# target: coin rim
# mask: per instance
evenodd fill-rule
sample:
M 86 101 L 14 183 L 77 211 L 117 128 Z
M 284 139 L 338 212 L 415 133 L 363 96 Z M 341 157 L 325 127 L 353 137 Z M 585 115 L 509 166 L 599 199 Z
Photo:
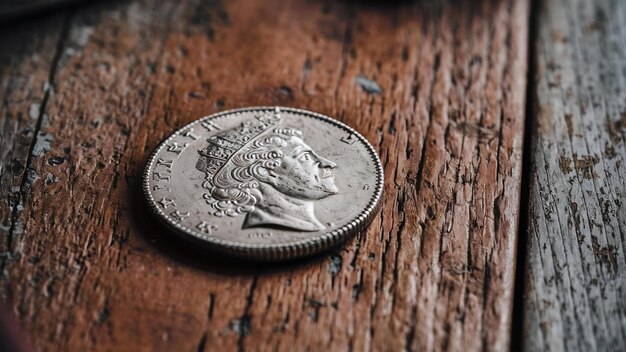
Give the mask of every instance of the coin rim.
M 255 106 L 228 110 L 205 116 L 185 125 L 178 129 L 156 147 L 150 156 L 144 168 L 142 186 L 146 200 L 153 214 L 163 223 L 181 237 L 206 246 L 221 253 L 249 259 L 272 261 L 285 260 L 315 254 L 330 248 L 345 241 L 364 228 L 370 223 L 380 207 L 384 185 L 384 173 L 382 164 L 379 157 L 374 148 L 365 137 L 352 128 L 341 122 L 322 114 L 302 109 L 276 106 Z M 157 206 L 150 189 L 150 175 L 158 154 L 172 139 L 180 135 L 182 131 L 208 120 L 214 120 L 223 118 L 227 115 L 238 114 L 254 111 L 274 111 L 277 107 L 282 111 L 311 117 L 333 125 L 355 135 L 360 142 L 364 144 L 375 166 L 377 175 L 376 184 L 372 197 L 363 211 L 344 226 L 311 239 L 305 239 L 294 242 L 273 244 L 251 244 L 219 239 L 202 234 L 194 230 L 175 222 Z

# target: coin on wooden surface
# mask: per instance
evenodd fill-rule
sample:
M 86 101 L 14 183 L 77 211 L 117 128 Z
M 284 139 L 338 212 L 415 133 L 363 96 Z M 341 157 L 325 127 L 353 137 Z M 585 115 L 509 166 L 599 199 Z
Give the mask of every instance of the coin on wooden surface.
M 183 127 L 160 144 L 149 159 L 144 172 L 143 187 L 148 204 L 158 218 L 177 234 L 222 253 L 259 260 L 283 260 L 320 252 L 344 241 L 362 229 L 371 221 L 379 206 L 383 189 L 383 171 L 378 155 L 364 137 L 348 126 L 324 115 L 299 109 L 276 107 L 254 107 L 227 111 L 202 118 Z

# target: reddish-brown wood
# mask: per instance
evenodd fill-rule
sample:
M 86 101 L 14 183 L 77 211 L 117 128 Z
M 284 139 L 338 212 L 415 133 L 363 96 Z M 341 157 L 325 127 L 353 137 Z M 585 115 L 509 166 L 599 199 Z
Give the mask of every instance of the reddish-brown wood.
M 19 84 L 28 77 L 28 66 L 15 73 L 6 63 L 2 68 L 4 110 L 2 124 L 20 132 L 32 122 L 14 117 L 17 112 L 27 113 L 32 103 L 42 104 L 32 134 L 3 141 L 3 196 L 19 199 L 1 207 L 3 245 L 1 294 L 33 342 L 41 350 L 171 349 L 176 350 L 325 350 L 456 350 L 507 349 L 509 340 L 515 267 L 525 95 L 528 1 L 522 0 L 402 3 L 387 5 L 307 1 L 234 0 L 226 2 L 143 1 L 130 4 L 90 4 L 73 10 L 59 29 L 31 25 L 21 41 L 44 43 L 5 53 L 8 61 L 26 65 L 38 54 L 31 76 L 42 83 L 31 88 Z M 148 215 L 138 189 L 143 163 L 156 144 L 175 129 L 199 117 L 225 108 L 276 104 L 300 107 L 334 116 L 359 130 L 375 145 L 385 165 L 386 187 L 383 208 L 368 230 L 334 252 L 295 262 L 259 265 L 206 257 L 172 238 Z M 23 159 L 24 171 L 8 169 L 13 153 Z M 40 87 L 49 74 L 53 90 L 42 100 Z M 10 98 L 25 93 L 36 97 L 15 104 Z M 2 41 L 14 34 L 6 28 Z

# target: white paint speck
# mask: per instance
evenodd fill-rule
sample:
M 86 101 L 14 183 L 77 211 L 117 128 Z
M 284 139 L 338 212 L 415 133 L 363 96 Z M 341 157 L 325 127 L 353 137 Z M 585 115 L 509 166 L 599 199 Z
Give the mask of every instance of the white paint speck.
M 34 103 L 30 105 L 29 112 L 29 117 L 32 119 L 38 119 L 40 112 L 40 104 L 38 103 Z
M 53 136 L 49 134 L 40 132 L 36 138 L 36 141 L 32 151 L 32 155 L 35 156 L 41 156 L 51 149 L 51 143 L 53 140 Z

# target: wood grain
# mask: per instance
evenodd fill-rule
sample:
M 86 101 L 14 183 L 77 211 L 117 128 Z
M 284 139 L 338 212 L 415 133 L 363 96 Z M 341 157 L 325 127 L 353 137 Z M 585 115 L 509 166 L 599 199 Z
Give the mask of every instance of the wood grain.
M 524 0 L 465 1 L 383 5 L 343 2 L 244 0 L 202 2 L 173 0 L 84 5 L 71 12 L 60 31 L 35 27 L 22 41 L 58 41 L 57 61 L 46 46 L 11 52 L 9 61 L 25 64 L 32 55 L 39 55 L 41 78 L 48 70 L 52 89 L 47 99 L 31 98 L 42 105 L 34 133 L 3 144 L 3 155 L 20 154 L 26 171 L 11 173 L 3 156 L 3 171 L 19 189 L 2 209 L 3 269 L 0 293 L 40 350 L 236 350 L 502 350 L 508 348 L 515 271 L 526 75 L 528 2 Z M 139 193 L 139 177 L 148 154 L 169 132 L 199 117 L 225 108 L 276 104 L 305 108 L 333 116 L 356 128 L 375 145 L 385 165 L 386 187 L 383 208 L 368 230 L 335 252 L 296 262 L 262 265 L 210 258 L 174 240 L 150 218 Z M 2 113 L 3 124 L 19 132 L 31 122 Z M 29 92 L 13 81 L 10 74 L 1 98 Z M 25 113 L 29 102 L 4 106 Z
M 536 81 L 533 88 L 535 106 L 533 135 L 527 271 L 526 275 L 525 318 L 524 326 L 526 350 L 621 351 L 626 350 L 626 203 L 626 146 L 626 76 L 625 27 L 626 6 L 623 2 L 607 0 L 591 2 L 574 0 L 546 1 L 539 10 L 539 26 L 536 44 Z
M 48 18 L 0 29 L 0 45 L 3 49 L 0 53 L 0 95 L 2 102 L 0 109 L 0 191 L 4 200 L 0 203 L 0 229 L 2 236 L 0 246 L 0 266 L 4 267 L 8 263 L 18 259 L 17 252 L 11 251 L 13 238 L 24 235 L 24 225 L 19 215 L 24 205 L 24 196 L 30 193 L 32 183 L 40 177 L 29 167 L 32 157 L 49 149 L 48 142 L 50 136 L 40 133 L 41 123 L 47 123 L 48 117 L 43 108 L 51 95 L 52 87 L 49 83 L 51 74 L 58 58 L 56 54 L 63 27 L 64 14 L 56 14 Z

